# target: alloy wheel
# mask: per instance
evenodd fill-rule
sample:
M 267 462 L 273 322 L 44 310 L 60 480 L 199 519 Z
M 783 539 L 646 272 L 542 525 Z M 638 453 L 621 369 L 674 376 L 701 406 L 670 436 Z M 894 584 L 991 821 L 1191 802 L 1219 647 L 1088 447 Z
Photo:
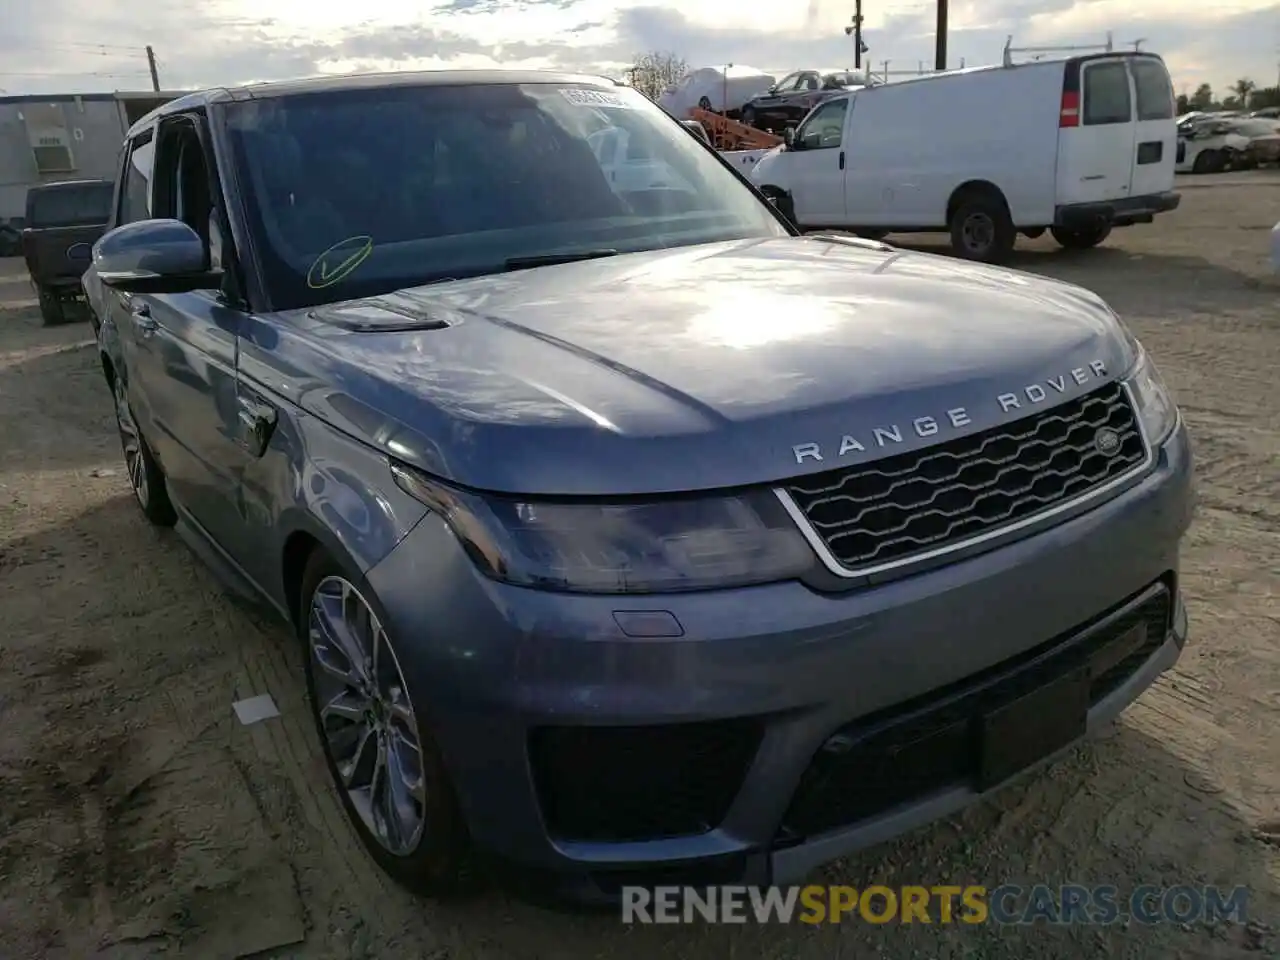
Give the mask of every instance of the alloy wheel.
M 144 508 L 147 506 L 150 494 L 146 466 L 143 454 L 141 436 L 128 403 L 124 386 L 120 378 L 116 377 L 113 386 L 116 410 L 116 418 L 129 480 L 137 498 Z
M 389 853 L 403 857 L 415 852 L 425 827 L 426 794 L 419 729 L 402 671 L 388 635 L 370 605 L 353 585 L 338 575 L 324 578 L 314 590 L 309 611 L 308 634 L 316 704 L 326 749 L 351 805 L 368 831 Z

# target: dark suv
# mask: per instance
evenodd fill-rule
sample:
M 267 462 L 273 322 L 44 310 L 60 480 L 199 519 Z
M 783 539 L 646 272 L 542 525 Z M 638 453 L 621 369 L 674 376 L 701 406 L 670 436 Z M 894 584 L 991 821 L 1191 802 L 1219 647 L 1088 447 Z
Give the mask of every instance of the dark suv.
M 771 87 L 768 92 L 754 98 L 744 105 L 741 116 L 744 123 L 764 129 L 779 129 L 796 126 L 817 104 L 830 97 L 849 89 L 866 85 L 855 73 L 841 71 L 827 72 L 812 70 L 793 72 Z

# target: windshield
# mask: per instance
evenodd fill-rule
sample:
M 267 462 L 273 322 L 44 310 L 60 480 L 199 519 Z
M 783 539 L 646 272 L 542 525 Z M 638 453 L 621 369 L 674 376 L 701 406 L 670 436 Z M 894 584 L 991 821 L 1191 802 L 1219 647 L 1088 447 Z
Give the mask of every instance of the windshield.
M 27 226 L 35 228 L 103 225 L 109 221 L 113 196 L 113 184 L 105 181 L 34 189 L 31 193 L 31 199 Z
M 523 258 L 605 251 L 622 253 L 736 239 L 785 236 L 788 232 L 765 204 L 675 122 L 635 90 L 566 84 L 388 87 L 308 94 L 241 102 L 229 108 L 227 129 L 269 298 L 279 310 L 385 293 L 409 286 L 500 271 Z

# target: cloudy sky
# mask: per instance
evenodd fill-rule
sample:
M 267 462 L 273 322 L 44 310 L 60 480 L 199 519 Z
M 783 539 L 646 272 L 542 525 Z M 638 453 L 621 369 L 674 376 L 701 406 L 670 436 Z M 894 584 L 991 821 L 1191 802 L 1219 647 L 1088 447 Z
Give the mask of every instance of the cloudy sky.
M 487 66 L 570 67 L 618 75 L 638 52 L 673 51 L 695 66 L 735 62 L 776 72 L 804 66 L 851 66 L 853 47 L 842 31 L 852 12 L 852 0 L 564 0 L 218 0 L 0 0 L 0 92 L 11 94 L 148 88 L 144 45 L 154 46 L 165 89 L 365 70 Z M 1111 30 L 1118 45 L 1144 39 L 1144 48 L 1165 54 L 1179 92 L 1205 81 L 1222 90 L 1244 75 L 1264 86 L 1276 84 L 1280 63 L 1280 1 L 1271 0 L 951 0 L 950 65 L 998 62 L 1006 36 L 1013 33 L 1016 46 L 1102 43 Z M 877 69 L 914 70 L 933 59 L 933 0 L 864 0 L 869 58 Z

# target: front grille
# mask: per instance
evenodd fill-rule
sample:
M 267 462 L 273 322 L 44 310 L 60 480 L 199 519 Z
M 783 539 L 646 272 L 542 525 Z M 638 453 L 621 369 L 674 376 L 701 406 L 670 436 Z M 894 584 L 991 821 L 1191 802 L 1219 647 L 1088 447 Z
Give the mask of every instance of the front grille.
M 997 667 L 901 706 L 850 723 L 827 738 L 802 777 L 785 816 L 779 839 L 785 842 L 852 825 L 958 785 L 977 785 L 981 760 L 980 727 L 983 717 L 1026 694 L 1082 667 L 1088 671 L 1089 703 L 1096 704 L 1130 678 L 1165 641 L 1171 627 L 1172 595 L 1162 582 L 1118 606 L 1114 611 Z M 1133 634 L 1139 624 L 1146 630 Z
M 1114 383 L 1024 419 L 938 445 L 862 465 L 790 481 L 785 489 L 837 561 L 847 569 L 856 570 L 909 561 L 914 557 L 1014 524 L 1055 506 L 1083 496 L 1142 464 L 1148 455 L 1128 395 L 1120 384 Z M 1108 456 L 1094 442 L 1101 428 L 1110 427 L 1119 436 L 1119 448 Z
M 720 824 L 736 796 L 763 737 L 764 725 L 758 717 L 662 725 L 618 727 L 541 727 L 532 732 L 529 744 L 530 759 L 540 807 L 549 832 L 558 839 L 609 842 L 640 841 L 706 833 Z

